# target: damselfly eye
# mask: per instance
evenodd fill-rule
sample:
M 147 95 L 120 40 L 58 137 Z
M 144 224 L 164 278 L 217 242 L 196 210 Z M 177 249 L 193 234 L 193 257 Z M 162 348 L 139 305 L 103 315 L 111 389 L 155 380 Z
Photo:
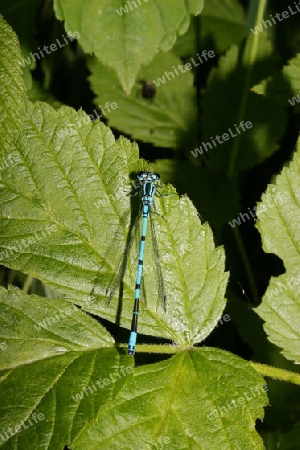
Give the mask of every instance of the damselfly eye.
M 142 171 L 140 171 L 138 175 L 138 180 L 142 181 L 147 179 L 147 176 L 148 172 Z

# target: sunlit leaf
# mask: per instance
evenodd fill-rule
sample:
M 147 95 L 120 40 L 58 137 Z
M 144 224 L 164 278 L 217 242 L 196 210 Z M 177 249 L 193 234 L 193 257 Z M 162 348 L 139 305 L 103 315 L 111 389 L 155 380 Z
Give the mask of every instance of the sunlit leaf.
M 271 342 L 282 348 L 282 352 L 285 357 L 299 363 L 300 359 L 300 302 L 299 295 L 300 273 L 300 258 L 299 254 L 300 232 L 299 224 L 300 204 L 300 168 L 299 143 L 298 149 L 288 167 L 285 167 L 274 183 L 269 185 L 257 209 L 257 213 L 259 220 L 257 226 L 262 236 L 263 247 L 265 252 L 277 254 L 283 261 L 286 272 L 278 277 L 272 278 L 261 304 L 256 311 L 265 322 L 264 328 Z

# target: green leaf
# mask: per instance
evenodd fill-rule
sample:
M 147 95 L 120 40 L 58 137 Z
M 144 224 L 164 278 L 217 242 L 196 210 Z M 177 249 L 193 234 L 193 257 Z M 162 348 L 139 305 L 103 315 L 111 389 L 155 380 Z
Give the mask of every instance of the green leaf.
M 163 147 L 182 148 L 193 133 L 195 126 L 197 114 L 196 103 L 196 94 L 193 85 L 193 75 L 190 70 L 182 74 L 177 67 L 182 64 L 181 60 L 170 52 L 165 54 L 161 53 L 154 58 L 153 62 L 139 73 L 138 81 L 134 87 L 130 96 L 126 95 L 114 74 L 95 59 L 91 61 L 89 67 L 92 73 L 90 80 L 92 88 L 96 95 L 96 101 L 108 119 L 110 125 L 137 139 Z M 155 80 L 153 86 L 157 85 L 154 99 L 143 99 L 141 80 Z M 172 71 L 168 81 L 166 73 Z M 177 71 L 178 77 L 174 71 L 174 66 Z
M 13 158 L 13 142 L 21 127 L 25 106 L 25 95 L 26 89 L 22 75 L 20 47 L 16 36 L 10 27 L 0 15 L 0 77 L 1 81 L 0 106 L 0 142 L 2 159 L 2 163 L 10 165 Z
M 116 142 L 108 128 L 101 123 L 90 123 L 88 116 L 82 112 L 76 113 L 71 108 L 63 107 L 57 112 L 44 104 L 29 105 L 16 148 L 20 163 L 5 168 L 2 175 L 2 186 L 0 192 L 0 201 L 2 212 L 0 220 L 1 234 L 0 243 L 2 263 L 9 267 L 31 274 L 71 298 L 85 309 L 115 322 L 118 309 L 118 293 L 108 309 L 105 292 L 118 268 L 120 260 L 124 253 L 130 228 L 131 210 L 135 199 L 125 194 L 130 188 L 130 174 L 145 167 L 138 159 L 137 146 L 122 138 Z M 224 271 L 224 253 L 222 248 L 214 248 L 212 233 L 207 224 L 201 225 L 196 210 L 185 196 L 179 199 L 170 187 L 165 190 L 171 196 L 156 198 L 157 211 L 165 217 L 153 216 L 169 307 L 164 313 L 157 291 L 158 287 L 150 237 L 145 256 L 144 275 L 145 297 L 141 303 L 139 325 L 140 332 L 168 338 L 184 346 L 199 342 L 211 332 L 220 317 L 225 306 L 224 295 L 228 276 Z M 123 282 L 121 327 L 130 328 L 137 262 L 137 249 L 132 249 Z
M 284 66 L 282 70 L 277 72 L 276 74 L 264 80 L 260 83 L 252 88 L 253 91 L 277 102 L 286 108 L 290 106 L 296 106 L 296 111 L 300 111 L 300 94 L 299 96 L 300 88 L 300 54 L 298 54 L 288 62 L 288 65 Z
M 283 349 L 282 353 L 286 358 L 291 359 L 298 363 L 300 362 L 300 305 L 299 294 L 300 272 L 300 260 L 299 253 L 300 231 L 299 226 L 300 200 L 299 196 L 300 186 L 299 180 L 300 176 L 300 147 L 298 142 L 298 149 L 292 162 L 281 173 L 273 184 L 269 185 L 266 192 L 262 197 L 262 202 L 258 204 L 257 213 L 259 220 L 257 227 L 261 233 L 264 251 L 268 253 L 274 253 L 282 259 L 286 272 L 278 277 L 272 278 L 261 304 L 256 310 L 260 317 L 266 322 L 264 326 L 270 341 Z
M 265 400 L 261 378 L 256 374 L 250 372 L 246 364 L 234 356 L 216 349 L 207 348 L 194 350 L 188 353 L 182 353 L 165 362 L 136 369 L 132 376 L 132 381 L 126 384 L 120 397 L 116 397 L 112 403 L 106 405 L 98 415 L 93 423 L 88 425 L 75 442 L 75 450 L 86 449 L 88 444 L 91 450 L 99 448 L 99 442 L 102 448 L 124 448 L 124 442 L 140 442 L 140 448 L 149 448 L 155 444 L 169 444 L 170 448 L 200 448 L 219 449 L 222 441 L 222 449 L 230 449 L 234 444 L 244 449 L 263 449 L 262 439 L 254 432 L 254 421 L 256 417 L 262 418 L 262 405 Z M 118 416 L 118 435 L 112 434 L 116 421 Z
M 7 291 L 1 287 L 1 317 L 2 323 L 1 332 L 8 351 L 2 351 L 0 366 L 1 370 L 13 368 L 25 364 L 30 364 L 67 353 L 75 351 L 82 352 L 101 347 L 112 346 L 113 340 L 109 333 L 96 321 L 65 300 L 61 299 L 51 300 L 36 296 L 28 296 L 16 288 L 12 287 Z
M 245 361 L 227 352 L 212 348 L 204 348 L 185 351 L 163 362 L 136 368 L 132 367 L 132 359 L 122 355 L 114 349 L 102 348 L 111 341 L 106 331 L 92 319 L 63 300 L 51 300 L 27 295 L 12 287 L 8 292 L 1 288 L 0 293 L 1 302 L 0 317 L 2 349 L 5 359 L 2 363 L 0 419 L 1 441 L 4 450 L 14 448 L 44 448 L 56 450 L 66 445 L 74 450 L 89 449 L 135 448 L 137 441 L 142 449 L 154 448 L 160 445 L 183 449 L 198 448 L 220 449 L 220 441 L 224 450 L 237 446 L 244 449 L 263 449 L 263 444 L 255 429 L 255 420 L 263 418 L 263 407 L 268 403 L 262 377 Z
M 243 51 L 234 45 L 220 61 L 218 67 L 211 71 L 208 81 L 207 88 L 202 98 L 203 120 L 202 118 L 203 142 L 210 143 L 206 147 L 207 155 L 212 166 L 219 171 L 228 171 L 231 175 L 238 170 L 245 170 L 262 162 L 279 148 L 277 142 L 281 137 L 285 129 L 286 112 L 279 108 L 274 108 L 274 102 L 257 95 L 250 91 L 251 87 L 267 73 L 272 65 L 272 49 L 270 44 L 264 37 L 260 37 L 259 45 L 252 37 L 249 38 Z M 241 121 L 252 123 L 252 128 L 242 130 Z M 222 142 L 218 143 L 216 137 L 221 137 Z M 227 137 L 222 138 L 225 132 Z M 272 121 L 268 120 L 272 116 Z
M 164 51 L 170 50 L 175 43 L 177 35 L 183 34 L 189 26 L 191 14 L 195 15 L 200 14 L 203 7 L 203 0 L 166 0 L 162 2 L 158 0 L 147 2 L 140 0 L 133 2 L 126 2 L 123 7 L 118 0 L 97 0 L 91 3 L 87 3 L 80 0 L 55 0 L 54 5 L 56 16 L 61 20 L 65 20 L 65 27 L 67 31 L 78 31 L 80 35 L 79 43 L 87 54 L 93 52 L 102 64 L 114 70 L 124 90 L 129 94 L 142 65 L 150 63 L 159 50 Z
M 99 391 L 93 405 L 72 399 L 72 394 L 80 393 L 93 382 L 92 373 L 104 377 L 115 372 L 120 363 L 131 370 L 130 358 L 119 357 L 116 351 L 108 350 L 102 348 L 111 343 L 111 337 L 96 321 L 63 300 L 55 301 L 34 296 L 28 296 L 14 288 L 7 292 L 1 287 L 1 329 L 2 355 L 1 402 L 0 412 L 1 444 L 7 441 L 5 448 L 41 448 L 54 449 L 63 448 L 64 444 L 69 442 L 71 429 L 76 435 L 92 412 L 92 407 L 98 409 L 107 393 L 106 387 Z M 101 347 L 102 351 L 98 354 L 96 349 Z M 14 427 L 20 427 L 19 431 Z

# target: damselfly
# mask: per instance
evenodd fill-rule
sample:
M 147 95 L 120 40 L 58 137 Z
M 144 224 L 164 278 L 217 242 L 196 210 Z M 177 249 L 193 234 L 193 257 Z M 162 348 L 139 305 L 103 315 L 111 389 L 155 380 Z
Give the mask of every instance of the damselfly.
M 137 332 L 139 308 L 140 295 L 141 281 L 143 272 L 144 256 L 144 252 L 148 221 L 149 216 L 151 213 L 151 209 L 156 191 L 161 187 L 159 183 L 160 179 L 160 175 L 158 173 L 150 172 L 140 172 L 138 175 L 138 180 L 141 184 L 142 218 L 142 230 L 139 248 L 138 265 L 135 288 L 135 293 L 133 313 L 130 335 L 128 345 L 128 355 L 134 355 L 137 338 Z
M 109 305 L 115 293 L 118 286 L 123 288 L 123 279 L 133 242 L 137 234 L 141 217 L 142 217 L 141 226 L 141 235 L 139 240 L 138 265 L 136 276 L 134 295 L 134 304 L 130 335 L 128 345 L 128 355 L 134 355 L 137 338 L 137 330 L 142 278 L 143 274 L 144 258 L 144 253 L 148 222 L 149 220 L 151 226 L 152 246 L 155 268 L 157 287 L 157 298 L 161 303 L 165 311 L 166 295 L 165 297 L 164 283 L 161 270 L 156 238 L 152 216 L 152 205 L 155 210 L 154 200 L 155 194 L 158 194 L 161 187 L 159 174 L 153 172 L 141 171 L 137 177 L 137 183 L 135 183 L 134 188 L 130 193 L 134 198 L 139 192 L 141 199 L 141 206 L 139 215 L 135 219 L 133 225 L 129 231 L 126 247 L 124 251 L 121 263 L 116 277 L 114 277 L 114 281 L 110 283 L 110 287 L 106 289 L 106 297 L 108 297 L 107 305 Z M 93 287 L 93 293 L 96 291 Z
M 107 299 L 107 306 L 109 306 L 118 286 L 119 288 L 119 295 L 123 295 L 123 280 L 128 263 L 132 245 L 135 240 L 139 228 L 140 220 L 142 217 L 141 226 L 141 236 L 139 240 L 138 265 L 135 282 L 134 299 L 134 304 L 132 317 L 131 328 L 128 344 L 128 355 L 134 355 L 137 338 L 137 330 L 142 278 L 143 274 L 144 256 L 145 244 L 147 231 L 148 219 L 151 227 L 152 245 L 155 266 L 154 270 L 157 289 L 157 295 L 155 301 L 160 303 L 164 310 L 166 310 L 166 298 L 164 286 L 164 282 L 160 265 L 160 261 L 153 221 L 152 218 L 152 205 L 155 211 L 154 199 L 155 194 L 160 194 L 159 189 L 163 186 L 159 185 L 160 179 L 159 173 L 142 171 L 138 173 L 137 181 L 130 193 L 133 199 L 139 192 L 141 199 L 141 206 L 139 209 L 140 213 L 136 215 L 130 226 L 128 233 L 126 247 L 123 253 L 122 260 L 119 266 L 119 270 L 115 274 L 105 292 L 105 296 Z M 91 291 L 91 295 L 95 295 L 98 290 L 95 279 L 95 283 Z M 160 216 L 156 211 L 153 212 Z

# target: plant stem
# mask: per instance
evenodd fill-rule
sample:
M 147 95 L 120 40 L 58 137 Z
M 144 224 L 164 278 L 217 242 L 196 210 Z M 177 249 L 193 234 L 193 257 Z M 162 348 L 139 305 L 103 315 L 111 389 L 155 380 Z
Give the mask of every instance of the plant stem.
M 233 231 L 234 237 L 236 241 L 239 251 L 242 260 L 244 265 L 245 271 L 247 275 L 249 286 L 253 300 L 253 304 L 254 302 L 256 306 L 257 305 L 259 304 L 259 297 L 251 267 L 250 263 L 247 256 L 244 245 L 239 232 L 237 228 L 234 228 Z
M 255 59 L 258 49 L 259 33 L 255 34 L 253 33 L 248 38 L 245 45 L 242 57 L 242 67 L 245 67 L 246 73 L 245 80 L 243 86 L 243 91 L 240 105 L 239 110 L 237 116 L 237 123 L 244 119 L 249 94 L 251 86 L 252 75 Z M 233 142 L 233 144 L 229 166 L 228 171 L 228 177 L 231 178 L 234 174 L 236 161 L 238 153 L 239 147 L 240 138 L 238 136 Z M 263 18 L 267 2 L 267 0 L 259 0 L 257 7 L 257 11 L 255 21 L 253 28 L 261 22 Z M 253 13 L 253 7 L 252 9 L 252 15 Z
M 255 363 L 250 361 L 250 365 L 258 372 L 262 375 L 265 376 L 274 378 L 278 380 L 290 382 L 297 385 L 300 385 L 300 374 L 283 369 L 278 368 L 263 364 Z

